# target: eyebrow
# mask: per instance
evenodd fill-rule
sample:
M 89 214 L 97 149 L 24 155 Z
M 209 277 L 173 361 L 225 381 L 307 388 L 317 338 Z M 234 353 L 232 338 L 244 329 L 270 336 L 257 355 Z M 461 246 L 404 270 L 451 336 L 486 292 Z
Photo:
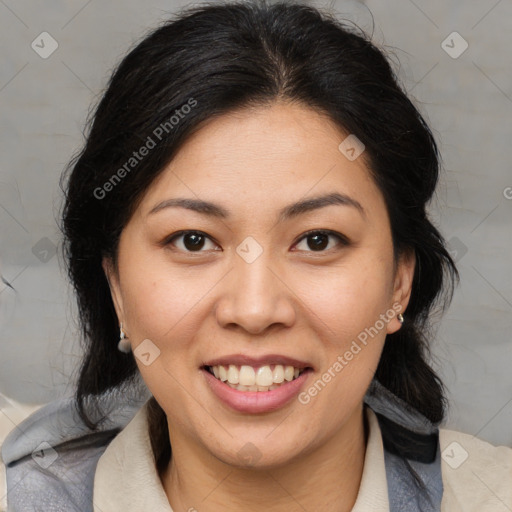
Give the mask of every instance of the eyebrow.
M 361 204 L 356 200 L 344 194 L 336 192 L 305 199 L 288 205 L 279 211 L 279 223 L 298 216 L 302 214 L 328 206 L 335 205 L 349 206 L 357 209 L 362 216 L 366 216 L 365 211 Z M 199 213 L 205 215 L 223 219 L 227 219 L 231 216 L 230 212 L 223 207 L 214 203 L 191 198 L 175 198 L 161 201 L 150 211 L 148 215 L 156 213 L 167 208 L 176 207 L 185 208 Z

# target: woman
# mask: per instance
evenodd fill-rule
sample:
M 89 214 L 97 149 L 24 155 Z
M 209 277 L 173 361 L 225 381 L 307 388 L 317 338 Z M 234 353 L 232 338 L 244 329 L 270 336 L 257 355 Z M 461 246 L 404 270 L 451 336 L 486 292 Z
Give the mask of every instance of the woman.
M 86 349 L 76 391 L 77 419 L 69 400 L 33 414 L 25 454 L 14 438 L 2 450 L 7 467 L 8 499 L 22 511 L 44 499 L 48 510 L 141 511 L 257 511 L 495 511 L 511 507 L 512 448 L 494 447 L 473 437 L 439 428 L 446 410 L 442 384 L 427 362 L 429 316 L 434 306 L 448 303 L 457 273 L 441 236 L 425 213 L 438 181 L 439 157 L 436 144 L 424 119 L 402 91 L 384 55 L 363 35 L 305 4 L 217 3 L 186 11 L 150 34 L 122 60 L 95 112 L 86 144 L 70 167 L 63 221 L 69 275 L 76 289 Z M 141 376 L 144 388 L 128 392 Z

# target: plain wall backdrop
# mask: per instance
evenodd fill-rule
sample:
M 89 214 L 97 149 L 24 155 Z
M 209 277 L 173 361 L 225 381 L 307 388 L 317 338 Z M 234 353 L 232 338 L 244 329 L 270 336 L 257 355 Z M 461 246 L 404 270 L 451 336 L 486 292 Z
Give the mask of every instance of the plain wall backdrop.
M 443 176 L 430 212 L 449 244 L 462 278 L 450 309 L 442 320 L 432 347 L 437 367 L 448 389 L 451 407 L 446 425 L 496 443 L 512 446 L 512 268 L 512 176 L 510 152 L 512 141 L 512 54 L 512 3 L 498 0 L 476 2 L 401 0 L 359 2 L 355 1 L 309 2 L 353 21 L 370 33 L 375 44 L 389 52 L 405 89 L 429 122 L 443 155 Z M 62 197 L 58 181 L 63 168 L 83 143 L 82 131 L 89 107 L 98 99 L 115 64 L 138 39 L 176 10 L 191 3 L 183 1 L 85 0 L 64 1 L 0 0 L 0 40 L 2 52 L 0 71 L 0 255 L 3 276 L 16 288 L 15 292 L 0 282 L 0 392 L 24 403 L 44 403 L 72 392 L 76 368 L 80 358 L 74 303 L 59 256 L 60 237 L 56 222 Z

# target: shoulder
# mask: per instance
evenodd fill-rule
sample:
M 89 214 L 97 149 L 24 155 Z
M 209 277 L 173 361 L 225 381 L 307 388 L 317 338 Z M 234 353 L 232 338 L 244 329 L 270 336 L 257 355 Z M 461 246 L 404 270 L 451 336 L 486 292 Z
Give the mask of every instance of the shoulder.
M 73 397 L 62 397 L 39 408 L 20 421 L 15 422 L 13 427 L 3 441 L 1 449 L 3 468 L 2 483 L 4 500 L 3 505 L 7 502 L 14 511 L 21 503 L 34 505 L 42 500 L 52 504 L 55 510 L 83 510 L 89 502 L 91 493 L 96 462 L 113 438 L 126 426 L 143 403 L 148 399 L 144 396 L 121 396 L 117 393 L 109 392 L 86 404 L 88 417 L 95 420 L 104 416 L 96 430 L 92 431 L 84 424 L 78 415 Z
M 459 510 L 463 512 L 493 512 L 508 511 L 512 509 L 512 448 L 504 446 L 495 446 L 474 436 L 460 432 L 446 429 L 440 429 L 440 446 L 442 461 L 442 472 L 444 488 L 443 505 L 443 511 Z
M 21 404 L 4 396 L 0 392 L 0 448 L 9 434 L 20 423 L 41 407 L 41 405 L 29 405 Z M 0 460 L 0 512 L 7 510 L 6 498 L 7 490 L 5 466 L 1 457 Z

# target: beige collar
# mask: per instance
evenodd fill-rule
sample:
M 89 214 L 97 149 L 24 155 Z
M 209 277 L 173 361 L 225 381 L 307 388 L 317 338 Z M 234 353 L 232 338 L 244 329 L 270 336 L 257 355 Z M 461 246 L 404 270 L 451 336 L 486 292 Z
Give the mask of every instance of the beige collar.
M 157 472 L 153 457 L 149 438 L 146 411 L 147 401 L 124 429 L 116 436 L 99 459 L 95 474 L 93 499 L 95 512 L 139 512 L 143 510 L 153 510 L 161 512 L 173 512 L 166 495 Z M 366 408 L 369 425 L 369 436 L 365 459 L 362 479 L 357 500 L 351 512 L 389 512 L 389 506 L 382 437 L 376 416 L 371 409 Z

